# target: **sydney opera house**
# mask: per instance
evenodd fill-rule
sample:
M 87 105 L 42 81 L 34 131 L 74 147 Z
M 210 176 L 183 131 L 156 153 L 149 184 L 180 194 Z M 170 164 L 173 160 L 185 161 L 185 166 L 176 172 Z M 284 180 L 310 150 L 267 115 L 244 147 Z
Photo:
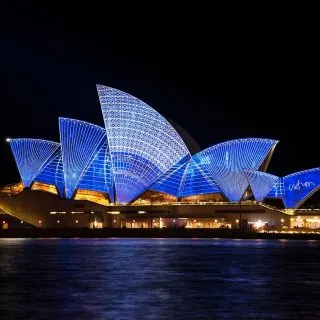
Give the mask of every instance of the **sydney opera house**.
M 243 220 L 250 226 L 307 226 L 320 227 L 320 218 L 299 213 L 299 207 L 320 187 L 320 168 L 313 168 L 281 177 L 267 173 L 268 166 L 278 142 L 272 139 L 256 138 L 237 139 L 220 143 L 199 152 L 192 144 L 192 138 L 180 127 L 168 121 L 154 109 L 140 100 L 122 91 L 97 84 L 97 89 L 104 122 L 104 128 L 78 119 L 59 118 L 60 142 L 28 138 L 14 138 L 8 139 L 21 179 L 20 183 L 4 186 L 0 191 L 0 207 L 2 211 L 37 227 L 70 227 L 153 228 L 160 227 L 210 228 L 237 227 Z

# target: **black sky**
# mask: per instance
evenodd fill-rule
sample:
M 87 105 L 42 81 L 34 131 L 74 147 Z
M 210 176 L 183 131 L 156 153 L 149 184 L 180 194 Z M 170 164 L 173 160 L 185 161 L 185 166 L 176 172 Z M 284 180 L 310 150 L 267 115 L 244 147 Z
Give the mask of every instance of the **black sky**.
M 268 171 L 279 176 L 300 170 L 319 166 L 318 146 L 319 142 L 319 118 L 316 112 L 319 108 L 319 28 L 316 17 L 282 14 L 271 16 L 266 14 L 255 19 L 233 17 L 208 10 L 195 10 L 193 14 L 165 15 L 156 12 L 148 13 L 127 8 L 121 16 L 118 11 L 107 7 L 89 7 L 81 5 L 57 8 L 32 6 L 18 4 L 2 9 L 1 16 L 0 89 L 1 121 L 0 132 L 2 139 L 0 185 L 20 180 L 6 138 L 31 137 L 59 141 L 58 116 L 65 116 L 103 125 L 101 113 L 95 87 L 97 83 L 120 89 L 137 97 L 149 104 L 163 115 L 184 127 L 196 140 L 202 149 L 226 140 L 242 137 L 264 137 L 280 140 Z

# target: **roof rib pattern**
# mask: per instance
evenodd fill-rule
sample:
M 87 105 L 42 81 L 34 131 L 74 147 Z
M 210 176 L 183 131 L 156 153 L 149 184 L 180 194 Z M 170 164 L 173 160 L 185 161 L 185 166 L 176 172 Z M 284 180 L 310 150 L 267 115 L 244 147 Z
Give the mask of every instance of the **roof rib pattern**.
M 183 178 L 185 174 L 186 169 L 189 163 L 190 162 L 187 162 L 181 161 L 169 169 L 166 173 L 157 180 L 154 185 L 149 188 L 152 189 L 152 190 L 162 192 L 178 197 L 180 196 L 180 189 Z
M 52 156 L 55 151 L 59 148 L 60 144 L 52 141 L 37 139 L 22 138 L 20 139 L 10 139 L 10 146 L 13 154 L 21 177 L 24 187 L 30 187 L 30 186 L 34 179 L 48 159 Z
M 279 180 L 280 178 L 274 175 L 259 171 L 251 170 L 244 170 L 244 174 L 245 174 L 247 178 L 255 199 L 260 202 L 265 198 Z
M 61 150 L 61 146 L 59 146 L 55 151 L 48 159 L 34 179 L 34 181 L 48 184 L 55 185 L 61 197 L 65 197 L 65 186 L 64 181 L 63 166 Z
M 66 198 L 71 199 L 78 184 L 90 163 L 90 160 L 93 159 L 96 153 L 102 146 L 106 138 L 106 134 L 104 129 L 98 126 L 83 121 L 66 118 L 59 118 L 60 137 L 62 150 L 62 155 L 64 170 L 65 188 Z
M 185 197 L 202 194 L 221 193 L 221 191 L 217 185 L 213 180 L 213 179 L 203 166 L 198 163 L 197 155 L 195 155 L 191 161 L 190 161 L 186 170 L 185 178 L 181 186 L 181 190 L 180 195 L 181 197 Z
M 248 182 L 243 170 L 245 169 L 258 170 L 265 159 L 278 141 L 268 139 L 250 138 L 227 141 L 213 146 L 198 153 L 197 157 L 200 165 L 203 165 L 229 201 L 239 202 L 248 186 Z
M 112 166 L 117 197 L 117 201 L 127 203 L 133 200 L 150 186 L 163 174 L 183 158 L 191 158 L 190 154 L 184 142 L 169 122 L 156 111 L 145 103 L 129 94 L 109 87 L 98 85 L 97 87 L 111 154 Z
M 108 193 L 111 201 L 114 202 L 114 186 L 113 181 L 111 159 L 109 149 L 106 137 L 103 140 L 103 144 L 97 152 L 93 154 L 93 160 L 89 161 L 90 165 L 88 166 L 86 170 L 83 174 L 81 179 L 77 186 L 78 189 L 83 189 L 97 191 L 101 192 Z

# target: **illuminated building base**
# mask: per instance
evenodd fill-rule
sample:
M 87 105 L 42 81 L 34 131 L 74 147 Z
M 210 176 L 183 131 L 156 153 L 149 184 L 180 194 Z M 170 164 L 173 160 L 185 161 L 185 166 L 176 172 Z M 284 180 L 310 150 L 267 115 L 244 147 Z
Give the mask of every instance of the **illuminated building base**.
M 239 228 L 241 220 L 247 228 L 289 228 L 296 216 L 291 215 L 283 210 L 276 209 L 253 201 L 246 201 L 241 204 L 215 201 L 175 202 L 157 202 L 127 205 L 118 205 L 104 204 L 89 201 L 90 197 L 85 197 L 80 200 L 70 200 L 62 199 L 54 194 L 38 190 L 27 189 L 17 194 L 9 194 L 5 192 L 0 192 L 0 207 L 2 211 L 37 227 L 46 228 L 59 228 L 63 227 L 80 228 L 181 228 Z M 307 218 L 304 226 L 315 227 L 320 220 L 320 216 L 312 215 L 312 221 Z M 99 195 L 87 193 L 93 197 Z M 86 195 L 86 192 L 78 194 Z

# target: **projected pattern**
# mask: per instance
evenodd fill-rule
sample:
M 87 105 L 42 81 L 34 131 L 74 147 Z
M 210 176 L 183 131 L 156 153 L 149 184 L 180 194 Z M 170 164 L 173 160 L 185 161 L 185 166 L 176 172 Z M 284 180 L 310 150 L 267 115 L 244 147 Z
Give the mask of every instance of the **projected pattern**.
M 79 181 L 80 181 L 85 170 L 96 153 L 102 146 L 106 134 L 104 129 L 98 126 L 85 122 L 77 120 L 64 118 L 59 118 L 59 122 L 60 136 L 64 169 L 65 188 L 66 198 L 70 199 L 72 196 L 76 188 Z
M 248 186 L 248 182 L 242 170 L 247 169 L 258 170 L 261 165 L 275 145 L 278 141 L 266 139 L 251 138 L 247 139 L 241 139 L 229 141 L 215 145 L 197 154 L 198 162 L 205 167 L 224 194 L 228 200 L 238 202 L 242 197 L 245 191 Z
M 195 155 L 192 160 L 188 164 L 188 166 L 186 170 L 185 177 L 182 183 L 180 195 L 181 197 L 185 197 L 199 194 L 220 193 L 221 191 L 210 175 L 205 168 L 196 163 L 198 162 L 197 155 Z
M 267 198 L 278 198 L 283 199 L 285 194 L 284 190 L 283 179 L 284 178 L 279 178 L 279 180 L 275 183 L 270 191 L 266 197 Z
M 273 187 L 280 179 L 279 177 L 263 172 L 259 171 L 249 170 L 244 170 L 244 172 L 247 178 L 249 183 L 255 199 L 258 201 L 263 201 L 263 200 L 268 194 L 272 189 Z
M 149 188 L 152 190 L 167 193 L 176 197 L 180 197 L 180 189 L 186 169 L 189 163 L 185 162 L 181 165 L 182 160 L 176 165 L 175 165 L 170 169 L 162 176 L 158 179 L 154 185 Z
M 30 187 L 31 184 L 34 178 L 47 160 L 55 151 L 59 147 L 59 143 L 54 142 L 40 139 L 34 139 L 23 138 L 19 139 L 10 139 L 10 146 L 13 154 L 21 177 L 24 187 Z
M 287 208 L 295 208 L 299 207 L 302 203 L 316 191 L 320 188 L 320 168 L 314 168 L 312 169 L 306 170 L 294 173 L 283 177 L 284 193 L 284 203 Z
M 65 188 L 64 181 L 63 166 L 61 150 L 61 146 L 59 144 L 59 146 L 53 154 L 49 158 L 43 166 L 42 168 L 34 179 L 34 181 L 48 184 L 55 185 L 61 197 L 65 197 Z
M 186 156 L 190 157 L 189 151 L 181 138 L 167 120 L 162 117 L 159 113 L 140 100 L 122 91 L 108 87 L 98 85 L 97 88 L 101 106 L 110 149 L 117 199 L 120 202 L 130 202 L 155 182 L 157 178 Z
M 112 172 L 111 161 L 108 144 L 106 138 L 104 138 L 104 141 L 101 147 L 93 156 L 93 159 L 88 163 L 91 163 L 87 168 L 77 186 L 77 189 L 81 189 L 97 191 L 108 193 L 110 198 L 113 203 L 114 199 L 113 181 Z

